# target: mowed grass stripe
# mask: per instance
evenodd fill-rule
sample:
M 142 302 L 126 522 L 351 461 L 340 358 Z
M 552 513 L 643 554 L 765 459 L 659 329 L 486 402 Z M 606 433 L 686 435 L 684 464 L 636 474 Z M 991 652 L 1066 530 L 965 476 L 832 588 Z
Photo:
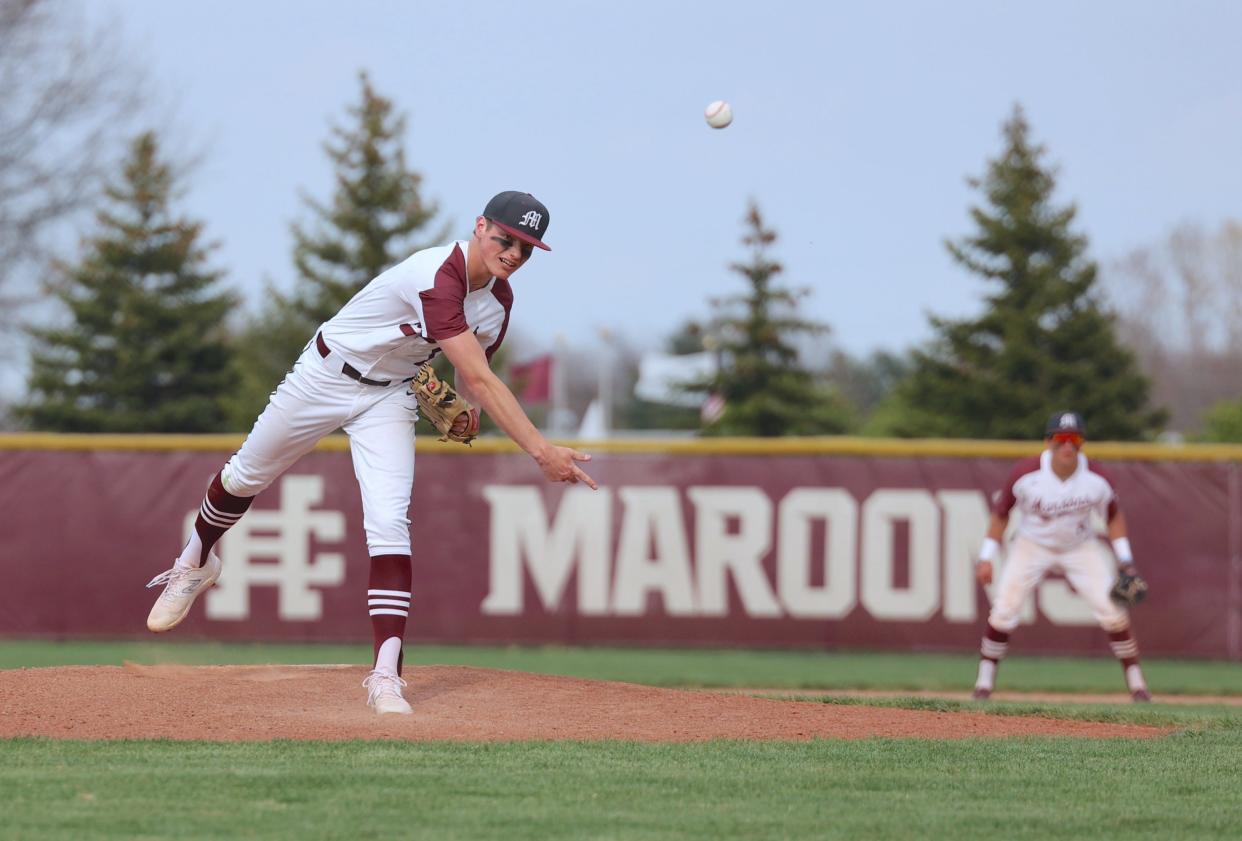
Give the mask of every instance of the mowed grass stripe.
M 411 643 L 406 650 L 406 663 L 464 665 L 670 686 L 966 691 L 973 683 L 978 658 L 972 654 L 752 650 L 458 646 L 427 646 Z M 233 644 L 163 640 L 150 641 L 0 641 L 0 669 L 78 664 L 165 663 L 206 664 L 283 663 L 369 663 L 370 645 L 264 644 Z M 1097 658 L 1023 656 L 1019 648 L 1002 664 L 998 688 L 1019 691 L 1115 693 L 1125 690 L 1119 664 L 1104 652 Z M 1242 695 L 1242 669 L 1228 661 L 1150 659 L 1143 664 L 1155 694 Z
M 7 838 L 251 838 L 606 839 L 899 838 L 922 837 L 1042 839 L 1058 837 L 1105 839 L 1234 838 L 1242 817 L 1236 791 L 1242 742 L 1237 730 L 1145 740 L 1026 739 L 953 741 L 889 740 L 795 743 L 718 742 L 680 746 L 627 743 L 260 743 L 84 742 L 17 740 L 0 742 L 0 836 Z

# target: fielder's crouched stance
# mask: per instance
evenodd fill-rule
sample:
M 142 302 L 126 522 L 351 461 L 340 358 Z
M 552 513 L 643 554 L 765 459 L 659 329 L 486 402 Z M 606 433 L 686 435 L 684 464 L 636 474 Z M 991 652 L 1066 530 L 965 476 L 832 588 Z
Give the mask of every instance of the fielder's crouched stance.
M 216 583 L 223 567 L 213 545 L 245 514 L 254 498 L 327 435 L 340 428 L 348 435 L 356 478 L 359 482 L 371 565 L 367 603 L 374 636 L 375 666 L 363 685 L 368 689 L 368 703 L 380 713 L 411 713 L 401 691 L 402 640 L 412 598 L 411 550 L 408 513 L 413 486 L 419 391 L 428 392 L 426 378 L 414 379 L 422 366 L 441 350 L 453 365 L 462 397 L 487 411 L 505 433 L 535 459 L 548 480 L 597 485 L 577 464 L 590 458 L 570 448 L 551 445 L 531 423 L 508 388 L 491 371 L 489 361 L 506 334 L 513 295 L 507 279 L 531 257 L 534 247 L 550 250 L 542 241 L 549 220 L 547 208 L 527 193 L 508 191 L 496 195 L 476 220 L 472 238 L 421 251 L 373 279 L 316 332 L 238 450 L 209 484 L 191 538 L 172 567 L 147 585 L 166 585 L 147 619 L 152 632 L 170 631 L 184 619 L 198 595 Z M 478 411 L 466 407 L 440 429 L 447 437 L 467 441 L 478 431 Z M 445 385 L 437 381 L 431 420 L 445 404 Z
M 992 581 L 992 565 L 1014 507 L 1023 514 L 998 582 L 981 647 L 981 657 L 973 698 L 986 700 L 992 693 L 999 662 L 1007 653 L 1010 635 L 1018 625 L 1020 608 L 1035 586 L 1050 572 L 1060 571 L 1091 608 L 1100 627 L 1108 634 L 1112 651 L 1121 663 L 1133 701 L 1151 701 L 1138 660 L 1138 648 L 1125 604 L 1140 601 L 1146 587 L 1135 571 L 1124 518 L 1110 477 L 1079 451 L 1086 437 L 1082 416 L 1072 412 L 1058 412 L 1051 417 L 1046 428 L 1047 448 L 1038 456 L 1020 461 L 1012 471 L 995 504 L 976 567 L 979 582 L 985 586 Z M 1092 530 L 1091 513 L 1098 512 L 1106 518 L 1112 554 Z M 1114 555 L 1123 575 L 1116 585 Z

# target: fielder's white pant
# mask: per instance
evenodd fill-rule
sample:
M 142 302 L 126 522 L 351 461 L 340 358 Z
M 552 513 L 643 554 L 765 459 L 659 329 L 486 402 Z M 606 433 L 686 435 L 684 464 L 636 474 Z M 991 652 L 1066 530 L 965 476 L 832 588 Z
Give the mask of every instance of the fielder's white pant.
M 994 590 L 994 599 L 988 621 L 997 631 L 1011 632 L 1018 626 L 1020 608 L 1036 585 L 1050 572 L 1062 571 L 1074 589 L 1089 605 L 1098 624 L 1106 631 L 1121 631 L 1129 626 L 1128 612 L 1110 599 L 1109 592 L 1116 576 L 1116 565 L 1112 555 L 1100 540 L 1090 539 L 1077 547 L 1064 551 L 1048 549 L 1025 537 L 1019 536 L 1012 541 L 1006 552 L 1005 562 Z
M 237 453 L 230 458 L 222 473 L 222 485 L 231 494 L 248 498 L 263 491 L 321 439 L 341 427 L 349 437 L 354 471 L 360 487 L 369 555 L 411 554 L 408 514 L 414 480 L 415 426 L 418 418 L 417 403 L 403 383 L 382 387 L 362 384 L 342 373 L 342 361 L 334 352 L 323 358 L 312 340 L 277 389 Z

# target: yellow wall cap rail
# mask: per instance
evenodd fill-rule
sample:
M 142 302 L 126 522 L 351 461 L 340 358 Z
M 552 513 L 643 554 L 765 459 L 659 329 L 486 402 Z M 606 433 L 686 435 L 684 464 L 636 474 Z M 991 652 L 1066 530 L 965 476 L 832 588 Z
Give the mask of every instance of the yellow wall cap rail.
M 953 439 L 891 439 L 842 436 L 817 437 L 747 438 L 622 438 L 594 441 L 557 441 L 590 453 L 789 456 L 809 455 L 976 457 L 1017 458 L 1037 453 L 1043 445 L 1037 441 L 1000 441 Z M 241 445 L 244 436 L 237 434 L 120 434 L 0 433 L 0 450 L 82 451 L 97 450 L 132 451 L 205 451 L 231 453 Z M 1242 444 L 1165 444 L 1089 441 L 1084 451 L 1088 456 L 1108 460 L 1167 461 L 1193 462 L 1242 461 Z M 508 438 L 492 437 L 477 439 L 472 447 L 438 441 L 430 434 L 419 438 L 416 451 L 468 456 L 521 452 Z M 348 451 L 348 439 L 343 435 L 332 435 L 319 442 L 317 451 Z

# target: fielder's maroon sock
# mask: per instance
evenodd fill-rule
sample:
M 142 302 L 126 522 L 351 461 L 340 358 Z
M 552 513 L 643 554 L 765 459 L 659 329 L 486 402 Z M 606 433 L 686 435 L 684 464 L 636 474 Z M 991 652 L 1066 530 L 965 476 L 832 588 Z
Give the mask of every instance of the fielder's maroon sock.
M 1134 666 L 1139 665 L 1137 642 L 1129 627 L 1119 631 L 1109 632 L 1110 647 L 1124 669 Z
M 1146 684 L 1139 661 L 1137 642 L 1128 626 L 1122 630 L 1109 632 L 1110 647 L 1122 666 L 1128 688 L 1134 697 L 1136 701 L 1148 701 L 1152 698 Z
M 988 623 L 986 627 L 986 632 L 981 641 L 981 658 L 998 662 L 1006 656 L 1010 634 L 996 629 Z
M 371 557 L 371 563 L 367 601 L 373 631 L 375 663 L 378 668 L 381 647 L 390 639 L 402 640 L 411 602 L 411 586 L 412 578 L 411 555 L 380 555 Z M 400 674 L 403 661 L 403 653 L 399 653 L 395 666 L 396 673 Z
M 985 689 L 988 694 L 994 687 L 996 674 L 1000 662 L 1007 653 L 1009 633 L 1000 631 L 993 627 L 988 623 L 985 634 L 981 641 L 979 670 L 976 681 L 976 691 Z
M 240 497 L 232 495 L 224 489 L 220 472 L 213 477 L 206 493 L 195 522 L 195 530 L 200 546 L 199 556 L 195 565 L 200 567 L 205 563 L 208 553 L 224 533 L 238 522 L 251 505 L 254 497 Z M 185 558 L 185 562 L 192 563 L 191 558 Z

